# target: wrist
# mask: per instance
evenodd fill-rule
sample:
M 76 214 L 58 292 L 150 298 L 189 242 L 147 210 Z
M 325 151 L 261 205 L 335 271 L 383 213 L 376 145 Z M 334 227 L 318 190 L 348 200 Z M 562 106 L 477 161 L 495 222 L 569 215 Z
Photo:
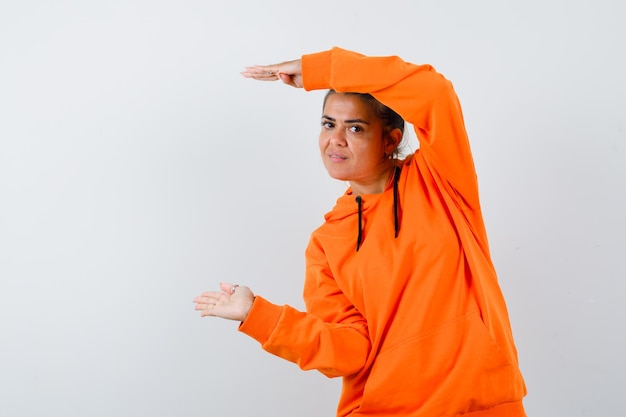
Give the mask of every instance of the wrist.
M 254 304 L 254 302 L 256 298 L 256 296 L 252 296 L 251 298 L 244 308 L 243 312 L 242 313 L 242 317 L 240 321 L 243 323 L 246 320 L 250 313 Z

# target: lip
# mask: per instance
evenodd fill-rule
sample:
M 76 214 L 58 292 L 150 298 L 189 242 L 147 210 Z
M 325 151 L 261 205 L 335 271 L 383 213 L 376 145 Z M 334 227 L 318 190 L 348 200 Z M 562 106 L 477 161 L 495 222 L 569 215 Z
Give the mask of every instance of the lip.
M 328 152 L 327 157 L 332 161 L 340 162 L 349 159 L 345 156 L 337 153 L 329 153 Z

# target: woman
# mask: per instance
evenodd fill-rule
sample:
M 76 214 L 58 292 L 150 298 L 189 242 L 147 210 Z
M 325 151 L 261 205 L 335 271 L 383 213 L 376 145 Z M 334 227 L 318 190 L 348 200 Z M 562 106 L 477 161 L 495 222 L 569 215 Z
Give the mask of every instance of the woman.
M 298 364 L 302 369 L 316 369 L 330 377 L 343 377 L 343 388 L 337 411 L 337 416 L 433 416 L 512 417 L 525 416 L 522 400 L 526 392 L 509 323 L 508 315 L 490 256 L 480 208 L 476 176 L 460 105 L 450 82 L 430 66 L 409 64 L 396 57 L 370 57 L 337 48 L 279 64 L 246 68 L 244 78 L 281 82 L 308 90 L 330 89 L 324 103 L 319 144 L 324 165 L 332 178 L 349 182 L 350 186 L 325 219 L 325 223 L 312 233 L 306 252 L 306 271 L 304 297 L 307 312 L 272 304 L 246 287 L 223 283 L 220 291 L 204 293 L 194 300 L 202 316 L 214 316 L 241 321 L 239 330 L 260 342 L 264 350 Z M 403 135 L 404 119 L 414 126 L 421 148 L 401 161 L 395 157 Z

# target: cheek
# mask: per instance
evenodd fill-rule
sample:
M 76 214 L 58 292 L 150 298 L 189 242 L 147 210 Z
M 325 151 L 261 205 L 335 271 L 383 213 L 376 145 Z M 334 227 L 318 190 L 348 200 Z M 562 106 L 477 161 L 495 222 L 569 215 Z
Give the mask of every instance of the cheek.
M 354 154 L 360 155 L 361 158 L 368 159 L 376 159 L 377 155 L 382 152 L 380 151 L 379 147 L 367 141 L 353 141 L 351 144 L 351 149 Z
M 325 151 L 324 150 L 327 146 L 328 142 L 327 135 L 324 135 L 323 131 L 319 136 L 318 139 L 318 145 L 321 152 Z

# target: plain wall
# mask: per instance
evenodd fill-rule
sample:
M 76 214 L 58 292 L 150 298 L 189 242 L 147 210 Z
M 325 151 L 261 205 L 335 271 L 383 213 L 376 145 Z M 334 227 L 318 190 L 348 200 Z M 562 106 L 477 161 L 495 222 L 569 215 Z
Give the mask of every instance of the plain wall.
M 333 416 L 341 384 L 265 353 L 255 341 L 237 332 L 237 322 L 198 317 L 191 299 L 225 280 L 245 285 L 274 302 L 300 308 L 306 240 L 347 185 L 328 178 L 319 159 L 317 145 L 322 92 L 306 92 L 275 83 L 258 83 L 239 76 L 244 65 L 273 63 L 338 46 L 371 55 L 397 55 L 416 63 L 430 63 L 454 83 L 462 104 L 475 157 L 492 254 L 508 304 L 529 395 L 525 402 L 529 417 L 615 416 L 624 412 L 622 395 L 626 390 L 626 243 L 626 151 L 625 4 L 618 1 L 389 1 L 323 0 L 302 2 L 270 1 L 0 1 L 0 416 Z

